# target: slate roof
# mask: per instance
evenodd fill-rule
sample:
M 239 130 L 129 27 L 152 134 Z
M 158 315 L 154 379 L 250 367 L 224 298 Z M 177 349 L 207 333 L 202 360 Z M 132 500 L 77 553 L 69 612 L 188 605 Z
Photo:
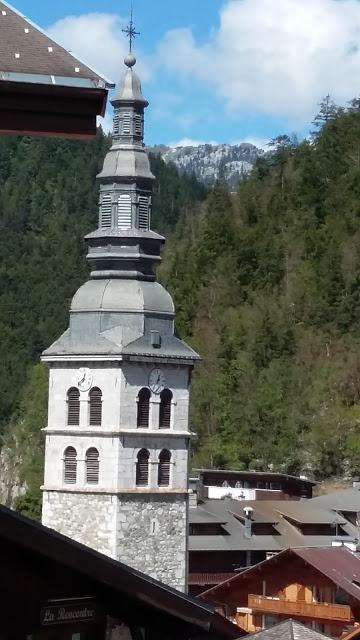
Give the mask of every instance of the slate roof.
M 51 38 L 40 28 L 19 12 L 7 2 L 0 0 L 0 80 L 7 80 L 25 82 L 34 82 L 42 84 L 55 84 L 63 86 L 96 87 L 111 87 L 115 85 L 70 53 Z
M 251 635 L 251 638 L 256 638 L 256 640 L 327 640 L 329 637 L 306 626 L 292 619 L 288 619 L 269 628 Z
M 341 516 L 328 509 L 315 506 L 310 500 L 296 501 L 251 501 L 230 499 L 208 499 L 189 511 L 190 523 L 199 523 L 207 518 L 209 514 L 215 516 L 224 529 L 224 535 L 189 535 L 189 551 L 278 551 L 292 547 L 331 547 L 333 541 L 336 537 L 336 529 L 333 535 L 304 535 L 294 523 L 305 524 L 340 524 L 349 541 L 357 538 L 358 533 L 357 528 Z M 252 515 L 254 523 L 268 524 L 273 527 L 274 535 L 259 535 L 254 532 L 250 538 L 245 537 L 244 515 L 243 510 L 245 506 L 251 506 L 253 510 Z
M 360 511 L 360 489 L 357 487 L 350 487 L 345 489 L 339 490 L 326 494 L 318 496 L 309 500 L 316 508 L 319 506 L 335 510 L 355 512 Z

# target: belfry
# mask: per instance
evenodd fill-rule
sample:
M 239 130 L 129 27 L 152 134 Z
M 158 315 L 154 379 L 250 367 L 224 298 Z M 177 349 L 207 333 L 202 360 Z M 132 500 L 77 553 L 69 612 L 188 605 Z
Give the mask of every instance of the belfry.
M 112 144 L 98 178 L 100 195 L 98 229 L 86 236 L 91 273 L 88 280 L 75 294 L 71 303 L 69 329 L 42 355 L 50 370 L 48 424 L 44 431 L 46 435 L 42 522 L 66 535 L 144 572 L 180 590 L 186 589 L 187 561 L 189 432 L 189 400 L 191 372 L 198 355 L 174 335 L 174 307 L 170 294 L 155 280 L 154 267 L 159 261 L 164 238 L 151 230 L 152 189 L 154 180 L 144 142 L 144 109 L 148 104 L 142 94 L 140 81 L 134 70 L 136 60 L 131 51 L 125 59 L 126 68 L 112 101 L 114 107 Z

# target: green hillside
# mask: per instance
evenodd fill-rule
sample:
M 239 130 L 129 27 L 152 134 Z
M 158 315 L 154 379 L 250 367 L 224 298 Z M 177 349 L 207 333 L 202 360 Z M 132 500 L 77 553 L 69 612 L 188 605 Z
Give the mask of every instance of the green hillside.
M 346 112 L 335 108 L 323 110 L 316 122 L 320 129 L 311 142 L 297 143 L 282 135 L 277 141 L 277 152 L 259 160 L 253 173 L 243 181 L 234 195 L 221 183 L 209 194 L 192 178 L 181 177 L 157 157 L 152 160 L 157 179 L 154 218 L 157 230 L 170 234 L 158 276 L 174 297 L 177 309 L 177 332 L 201 353 L 203 360 L 193 378 L 192 427 L 199 434 L 194 446 L 194 463 L 199 465 L 312 473 L 317 479 L 360 473 L 360 113 L 355 106 Z M 67 324 L 69 303 L 74 291 L 87 277 L 82 236 L 96 224 L 97 194 L 94 180 L 109 141 L 100 131 L 96 140 L 90 143 L 3 138 L 0 143 L 0 337 L 2 357 L 0 367 L 0 407 L 3 438 L 30 489 L 18 503 L 19 509 L 37 515 L 42 458 L 40 430 L 46 415 L 46 369 L 36 363 L 42 350 L 58 336 Z

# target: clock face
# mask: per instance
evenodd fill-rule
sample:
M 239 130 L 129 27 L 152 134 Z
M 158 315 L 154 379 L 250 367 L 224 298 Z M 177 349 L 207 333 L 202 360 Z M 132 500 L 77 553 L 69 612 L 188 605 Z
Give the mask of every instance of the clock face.
M 158 368 L 155 368 L 150 372 L 149 377 L 149 386 L 152 392 L 159 395 L 164 388 L 165 386 L 165 376 L 162 370 Z
M 92 380 L 93 378 L 92 373 L 89 368 L 80 368 L 77 373 L 77 384 L 80 391 L 85 391 L 89 390 L 92 384 Z

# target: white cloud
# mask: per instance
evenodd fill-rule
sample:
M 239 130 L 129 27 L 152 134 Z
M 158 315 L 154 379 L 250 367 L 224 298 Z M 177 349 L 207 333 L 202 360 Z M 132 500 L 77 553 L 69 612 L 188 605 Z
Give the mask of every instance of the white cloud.
M 78 16 L 67 16 L 47 28 L 47 32 L 64 47 L 100 73 L 105 75 L 111 80 L 117 83 L 123 67 L 122 61 L 127 52 L 127 44 L 121 30 L 124 26 L 125 20 L 118 15 L 105 13 L 91 13 Z M 147 79 L 149 75 L 149 66 L 143 55 L 139 57 L 138 67 L 143 79 Z
M 159 46 L 158 55 L 160 60 L 174 72 L 202 82 L 213 89 L 224 100 L 228 111 L 241 112 L 250 109 L 254 112 L 285 117 L 297 124 L 303 123 L 312 117 L 321 98 L 329 92 L 336 101 L 343 103 L 358 93 L 360 64 L 360 0 L 230 0 L 221 8 L 220 25 L 205 44 L 197 44 L 190 29 L 179 29 L 168 32 Z

